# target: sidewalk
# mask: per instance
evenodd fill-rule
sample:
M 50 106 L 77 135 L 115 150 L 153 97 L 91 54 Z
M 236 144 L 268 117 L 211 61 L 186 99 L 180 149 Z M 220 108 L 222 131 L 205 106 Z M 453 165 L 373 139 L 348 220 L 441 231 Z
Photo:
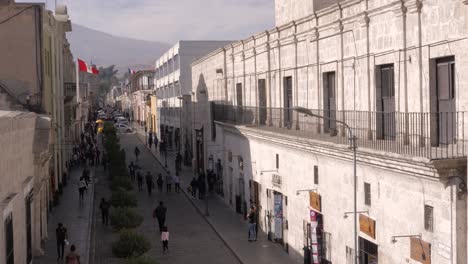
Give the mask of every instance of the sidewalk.
M 63 262 L 57 262 L 57 252 L 55 232 L 58 223 L 63 223 L 68 233 L 68 241 L 76 246 L 76 252 L 80 254 L 82 263 L 89 263 L 90 237 L 92 214 L 94 195 L 94 184 L 90 184 L 87 191 L 84 196 L 84 201 L 79 203 L 78 184 L 83 168 L 76 168 L 71 171 L 67 185 L 63 190 L 63 195 L 61 196 L 59 205 L 53 209 L 49 215 L 48 228 L 48 240 L 43 243 L 44 256 L 34 257 L 34 263 L 44 264 L 57 263 L 65 263 Z M 94 167 L 90 167 L 91 175 L 92 180 L 94 177 Z M 65 257 L 69 250 L 70 246 L 65 246 Z
M 263 232 L 259 232 L 257 242 L 252 243 L 247 241 L 247 224 L 243 217 L 230 208 L 216 195 L 212 195 L 208 197 L 208 207 L 209 215 L 206 220 L 241 262 L 247 264 L 254 263 L 263 264 L 298 263 L 293 261 L 285 251 L 276 244 L 267 240 L 267 236 Z M 200 213 L 204 214 L 205 210 L 205 200 L 193 199 L 186 191 L 193 177 L 192 169 L 182 165 L 182 170 L 179 174 L 181 178 L 181 188 Z M 168 151 L 167 158 L 167 169 L 171 171 L 171 175 L 175 173 L 175 167 L 174 162 L 176 152 Z M 158 151 L 153 146 L 150 151 L 163 167 L 164 165 L 164 157 L 161 157 Z M 145 139 L 144 131 L 138 128 L 137 135 L 144 145 Z

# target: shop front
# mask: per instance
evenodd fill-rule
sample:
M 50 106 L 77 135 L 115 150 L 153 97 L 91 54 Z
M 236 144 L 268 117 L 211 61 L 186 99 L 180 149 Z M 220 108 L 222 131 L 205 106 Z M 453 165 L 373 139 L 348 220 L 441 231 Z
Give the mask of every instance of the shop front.
M 272 184 L 275 189 L 267 189 L 267 200 L 266 219 L 265 219 L 268 237 L 269 240 L 273 241 L 282 245 L 284 249 L 288 252 L 289 249 L 287 241 L 287 231 L 288 227 L 287 212 L 287 205 L 288 197 L 281 192 L 280 191 L 282 187 L 282 176 L 273 173 L 272 178 Z
M 375 233 L 376 235 L 376 221 L 363 214 L 359 214 L 359 222 L 360 232 L 365 234 L 368 238 L 361 236 L 359 238 L 359 264 L 378 264 L 378 245 L 372 241 L 376 239 Z

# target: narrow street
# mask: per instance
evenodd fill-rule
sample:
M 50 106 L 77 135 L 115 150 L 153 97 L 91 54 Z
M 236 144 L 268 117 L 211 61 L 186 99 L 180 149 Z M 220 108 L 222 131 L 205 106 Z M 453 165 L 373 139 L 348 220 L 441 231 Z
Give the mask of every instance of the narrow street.
M 173 185 L 171 194 L 165 191 L 161 193 L 154 189 L 151 197 L 149 197 L 145 186 L 144 191 L 139 192 L 135 182 L 138 201 L 137 212 L 145 217 L 142 225 L 137 228 L 138 232 L 145 235 L 151 242 L 151 250 L 146 254 L 153 257 L 161 263 L 173 264 L 192 263 L 219 263 L 221 258 L 225 264 L 240 263 L 208 224 L 192 205 L 183 193 L 176 194 Z M 91 263 L 125 263 L 125 261 L 114 258 L 111 252 L 111 243 L 117 239 L 117 234 L 112 231 L 110 227 L 103 227 L 100 221 L 99 200 L 103 197 L 109 198 L 107 183 L 96 187 L 95 214 L 92 244 L 94 248 L 91 252 Z M 136 145 L 141 151 L 138 164 L 142 167 L 142 172 L 150 171 L 155 178 L 163 169 L 138 138 L 136 134 L 121 134 L 121 145 L 126 150 L 128 163 L 135 158 L 132 154 Z M 167 208 L 166 224 L 170 233 L 169 252 L 163 253 L 156 220 L 152 219 L 152 213 L 159 201 L 163 201 Z

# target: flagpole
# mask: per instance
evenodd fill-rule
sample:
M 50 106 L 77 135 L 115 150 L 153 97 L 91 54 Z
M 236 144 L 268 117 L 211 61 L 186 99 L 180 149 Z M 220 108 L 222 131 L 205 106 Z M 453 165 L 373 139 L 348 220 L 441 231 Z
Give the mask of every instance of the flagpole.
M 78 59 L 76 59 L 76 94 L 77 112 L 77 121 L 79 122 L 78 125 L 78 133 L 82 133 L 81 132 L 81 111 L 80 96 L 79 77 L 79 66 Z M 75 133 L 75 138 L 76 140 L 79 136 L 79 134 L 77 136 Z

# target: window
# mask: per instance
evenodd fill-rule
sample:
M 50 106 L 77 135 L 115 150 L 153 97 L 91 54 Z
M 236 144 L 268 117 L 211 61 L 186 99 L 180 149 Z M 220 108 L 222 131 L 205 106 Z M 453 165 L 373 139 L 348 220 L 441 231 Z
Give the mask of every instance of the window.
M 424 210 L 424 222 L 425 230 L 433 232 L 433 207 L 428 205 L 425 205 Z
M 276 169 L 279 169 L 279 154 L 276 154 Z
M 13 226 L 12 215 L 10 214 L 5 221 L 4 226 L 5 224 L 5 239 L 6 259 L 6 264 L 14 264 L 14 243 Z
M 318 166 L 314 166 L 314 184 L 318 185 L 319 183 L 318 168 Z
M 177 53 L 174 57 L 174 69 L 177 70 L 178 70 L 180 66 L 179 56 Z
M 364 199 L 365 201 L 365 205 L 366 205 L 370 206 L 371 204 L 371 187 L 370 183 L 364 183 L 364 189 L 365 195 Z
M 228 161 L 231 162 L 232 162 L 232 152 L 230 151 L 228 151 Z

